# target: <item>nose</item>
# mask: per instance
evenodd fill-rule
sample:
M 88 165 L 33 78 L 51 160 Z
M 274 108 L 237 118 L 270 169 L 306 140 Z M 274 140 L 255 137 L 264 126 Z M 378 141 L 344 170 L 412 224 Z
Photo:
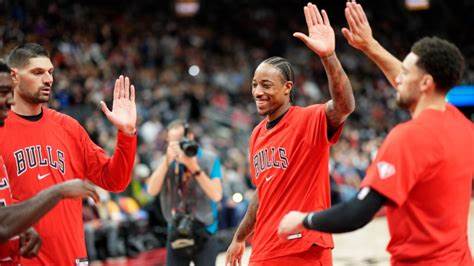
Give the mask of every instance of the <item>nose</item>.
M 257 86 L 253 88 L 253 94 L 255 98 L 258 98 L 262 96 L 263 95 L 263 91 L 260 85 L 257 85 Z
M 53 75 L 51 73 L 47 72 L 43 77 L 43 83 L 48 86 L 51 87 L 53 82 Z

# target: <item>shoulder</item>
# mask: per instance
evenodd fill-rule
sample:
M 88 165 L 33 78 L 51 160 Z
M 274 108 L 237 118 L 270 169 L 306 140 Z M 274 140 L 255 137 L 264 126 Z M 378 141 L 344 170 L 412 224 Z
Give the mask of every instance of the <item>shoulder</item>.
M 410 121 L 402 123 L 394 127 L 390 132 L 387 137 L 385 141 L 385 145 L 396 146 L 400 148 L 405 147 L 412 150 L 416 150 L 417 148 L 428 147 L 433 147 L 431 139 L 432 133 L 428 127 L 418 121 L 410 120 Z
M 70 116 L 52 109 L 46 108 L 45 109 L 45 115 L 47 115 L 49 119 L 50 119 L 56 123 L 61 125 L 64 126 L 80 126 L 79 122 L 77 120 Z
M 254 127 L 254 129 L 252 131 L 250 138 L 250 140 L 254 139 L 265 126 L 265 125 L 267 121 L 267 119 L 266 118 L 261 121 L 260 121 L 258 125 Z
M 220 158 L 219 157 L 215 152 L 205 149 L 201 149 L 201 157 L 206 160 L 213 161 Z
M 58 112 L 58 111 L 50 109 L 46 109 L 45 111 L 45 115 L 47 115 L 54 127 L 57 126 L 68 133 L 70 135 L 78 136 L 82 136 L 85 132 L 85 130 L 79 122 L 74 118 L 66 114 Z

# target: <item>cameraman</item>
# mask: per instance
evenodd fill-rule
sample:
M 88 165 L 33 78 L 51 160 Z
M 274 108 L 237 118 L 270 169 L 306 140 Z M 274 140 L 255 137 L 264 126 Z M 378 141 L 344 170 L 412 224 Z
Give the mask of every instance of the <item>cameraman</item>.
M 158 167 L 148 180 L 148 193 L 154 196 L 160 193 L 160 198 L 163 214 L 168 223 L 167 252 L 167 265 L 189 265 L 192 260 L 197 266 L 204 265 L 214 265 L 218 252 L 217 242 L 212 236 L 217 230 L 217 202 L 222 199 L 221 170 L 220 160 L 214 153 L 199 148 L 194 140 L 194 136 L 189 130 L 187 124 L 180 120 L 176 120 L 167 126 L 167 149 L 166 154 L 161 160 Z

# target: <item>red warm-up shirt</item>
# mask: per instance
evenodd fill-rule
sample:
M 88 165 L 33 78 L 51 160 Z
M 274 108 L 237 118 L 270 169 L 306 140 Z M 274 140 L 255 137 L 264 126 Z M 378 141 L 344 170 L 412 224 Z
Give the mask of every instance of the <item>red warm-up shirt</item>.
M 91 141 L 87 133 L 77 121 L 68 116 L 47 108 L 43 108 L 43 115 L 39 121 L 29 121 L 10 111 L 4 127 L 0 129 L 0 152 L 4 159 L 10 178 L 10 183 L 13 199 L 17 201 L 23 201 L 35 195 L 42 190 L 59 183 L 76 178 L 87 179 L 107 190 L 114 192 L 122 191 L 129 185 L 136 151 L 136 136 L 128 136 L 119 132 L 117 138 L 116 149 L 112 157 L 108 157 L 102 149 Z M 85 246 L 82 216 L 82 199 L 68 199 L 62 201 L 40 220 L 35 226 L 43 242 L 38 257 L 30 260 L 22 259 L 22 265 L 73 265 L 79 260 L 87 257 Z
M 269 129 L 265 128 L 269 119 L 264 119 L 254 130 L 251 136 L 249 144 L 249 155 L 250 171 L 253 182 L 257 188 L 259 203 L 252 242 L 251 262 L 257 262 L 301 252 L 308 250 L 313 244 L 325 248 L 333 248 L 332 235 L 315 231 L 306 230 L 285 240 L 280 239 L 277 234 L 278 225 L 283 216 L 290 211 L 295 210 L 306 212 L 330 208 L 329 155 L 330 146 L 337 141 L 342 131 L 342 126 L 328 139 L 325 105 L 313 105 L 308 107 L 292 106 L 275 127 Z
M 392 265 L 473 265 L 467 237 L 467 225 L 474 169 L 474 125 L 453 106 L 447 103 L 445 111 L 430 109 L 425 110 L 416 118 L 395 127 L 389 134 L 378 152 L 376 158 L 369 168 L 362 185 L 374 189 L 389 199 L 387 215 L 391 239 L 387 249 L 391 254 Z
M 19 237 L 15 236 L 4 244 L 0 244 L 0 265 L 4 266 L 11 265 L 18 265 L 20 261 Z M 0 208 L 5 207 L 11 205 L 12 201 L 8 177 L 4 163 L 3 159 L 0 155 Z

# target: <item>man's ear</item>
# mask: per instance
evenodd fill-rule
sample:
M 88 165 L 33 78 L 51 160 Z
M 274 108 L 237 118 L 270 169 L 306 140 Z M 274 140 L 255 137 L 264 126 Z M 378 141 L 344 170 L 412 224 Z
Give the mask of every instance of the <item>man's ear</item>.
M 293 89 L 293 82 L 291 81 L 286 81 L 284 85 L 285 87 L 285 92 L 284 90 L 285 95 L 289 95 L 290 94 L 292 89 Z
M 433 76 L 429 74 L 424 74 L 422 78 L 420 82 L 421 82 L 420 87 L 422 89 L 420 90 L 425 92 L 434 89 L 436 86 Z
M 19 82 L 19 76 L 18 69 L 16 68 L 12 68 L 10 73 L 11 75 L 14 86 L 15 87 Z

